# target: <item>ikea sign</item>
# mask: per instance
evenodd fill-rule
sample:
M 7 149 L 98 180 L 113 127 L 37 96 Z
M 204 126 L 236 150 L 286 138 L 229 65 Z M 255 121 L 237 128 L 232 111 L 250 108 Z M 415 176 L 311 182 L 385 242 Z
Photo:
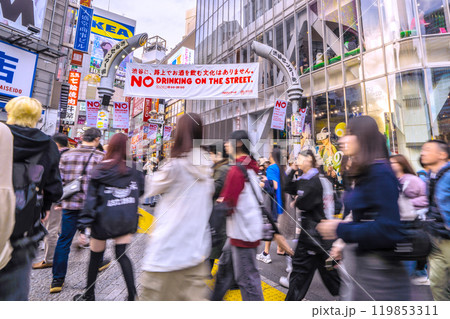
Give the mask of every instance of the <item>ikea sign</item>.
M 116 21 L 94 14 L 93 16 L 92 23 L 91 32 L 98 35 L 109 38 L 121 41 L 129 38 L 133 36 L 135 31 L 135 27 Z

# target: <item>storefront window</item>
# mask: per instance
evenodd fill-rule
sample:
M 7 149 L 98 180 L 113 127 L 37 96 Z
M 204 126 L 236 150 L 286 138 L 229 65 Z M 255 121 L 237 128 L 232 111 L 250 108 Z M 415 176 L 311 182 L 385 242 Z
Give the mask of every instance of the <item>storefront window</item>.
M 346 98 L 347 118 L 350 119 L 356 117 L 362 116 L 364 113 L 364 109 L 361 91 L 361 85 L 359 84 L 357 85 L 356 85 L 345 88 Z
M 311 28 L 312 52 L 312 70 L 318 69 L 324 66 L 324 60 L 323 41 L 322 34 L 323 36 L 322 19 L 319 18 L 321 13 L 319 10 L 320 3 L 317 2 L 310 5 L 310 14 L 309 21 Z
M 435 138 L 443 140 L 450 144 L 450 67 L 445 68 L 434 68 L 427 71 L 429 82 L 428 86 L 430 99 L 431 121 L 433 135 Z
M 308 31 L 307 16 L 306 9 L 297 14 L 297 47 L 299 51 L 299 74 L 305 74 L 307 69 L 308 71 L 310 66 L 309 59 Z
M 444 10 L 444 0 L 417 0 L 418 9 L 419 15 L 418 21 L 420 28 L 422 34 L 430 34 L 445 33 L 449 32 L 449 27 L 446 23 L 445 15 Z
M 327 139 L 320 141 L 323 147 L 320 154 L 324 162 L 324 169 L 325 173 L 333 171 L 335 172 L 337 176 L 340 176 L 340 166 L 343 154 L 338 151 L 338 142 L 339 138 L 345 135 L 346 124 L 344 90 L 342 89 L 328 92 L 328 96 L 330 129 L 330 134 Z
M 389 76 L 389 85 L 391 104 L 393 131 L 393 139 L 391 142 L 391 152 L 396 153 L 403 154 L 413 162 L 417 162 L 419 158 L 421 145 L 430 138 L 430 130 L 429 126 L 427 101 L 425 93 L 423 71 L 418 69 L 418 71 L 406 72 Z M 419 165 L 414 165 L 418 168 Z
M 380 0 L 383 22 L 382 27 L 383 25 L 384 42 L 387 43 L 399 39 L 418 35 L 417 28 L 417 20 L 415 19 L 414 0 Z
M 312 99 L 314 110 L 314 135 L 316 139 L 316 145 L 322 144 L 319 142 L 329 136 L 328 126 L 327 107 L 327 101 L 325 93 L 313 97 Z
M 332 0 L 323 0 L 322 6 L 324 11 L 323 14 L 325 22 L 325 33 L 326 59 L 330 65 L 331 64 L 339 61 L 338 57 L 342 56 L 341 55 L 341 46 L 339 26 L 339 16 L 338 9 L 339 5 L 338 1 Z
M 375 77 L 384 74 L 385 70 L 384 69 L 384 61 L 383 50 L 381 49 L 377 49 L 377 50 L 363 54 L 364 68 L 364 74 L 366 79 Z
M 341 6 L 340 10 L 341 14 L 341 22 L 343 30 L 344 52 L 344 58 L 350 57 L 355 55 L 359 53 L 359 43 L 358 26 L 357 11 L 356 0 L 350 0 L 345 2 L 341 1 Z
M 390 114 L 388 97 L 387 90 L 386 79 L 387 78 L 383 77 L 378 79 L 370 81 L 365 82 L 367 113 L 370 116 L 374 118 L 378 125 L 380 131 L 388 138 L 389 136 L 389 122 Z
M 361 8 L 362 31 L 363 39 L 363 50 L 370 50 L 381 46 L 382 42 L 382 36 L 380 28 L 380 22 L 377 1 L 371 0 L 360 0 Z
M 295 31 L 294 16 L 291 16 L 291 18 L 288 18 L 285 23 L 286 41 L 286 50 L 285 55 L 296 69 L 295 45 L 295 38 L 294 33 Z

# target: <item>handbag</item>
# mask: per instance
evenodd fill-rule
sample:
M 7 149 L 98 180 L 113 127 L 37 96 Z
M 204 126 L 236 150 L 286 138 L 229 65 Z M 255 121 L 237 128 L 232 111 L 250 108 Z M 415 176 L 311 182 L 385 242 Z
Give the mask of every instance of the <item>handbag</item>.
M 242 164 L 236 164 L 241 170 L 244 175 L 245 182 L 249 182 L 252 190 L 259 204 L 263 220 L 263 229 L 262 234 L 263 232 L 262 239 L 264 241 L 272 241 L 275 234 L 280 234 L 280 233 L 272 217 L 268 212 L 263 202 L 259 199 L 253 186 L 249 179 L 247 169 Z
M 83 177 L 86 173 L 87 166 L 89 162 L 95 151 L 95 149 L 90 155 L 87 162 L 85 164 L 82 171 L 81 175 L 75 179 L 63 186 L 63 194 L 60 200 L 64 200 L 69 198 L 82 191 L 82 179 Z

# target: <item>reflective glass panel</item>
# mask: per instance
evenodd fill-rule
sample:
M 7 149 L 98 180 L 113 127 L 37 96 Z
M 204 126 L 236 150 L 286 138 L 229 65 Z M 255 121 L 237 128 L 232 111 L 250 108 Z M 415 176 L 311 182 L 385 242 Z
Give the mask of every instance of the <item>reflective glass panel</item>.
M 341 21 L 343 32 L 343 42 L 344 58 L 350 57 L 354 55 L 359 53 L 359 43 L 358 26 L 357 11 L 356 0 L 341 0 L 341 9 L 340 7 L 341 15 Z
M 430 95 L 431 122 L 433 135 L 434 137 L 450 143 L 450 67 L 444 68 L 434 68 L 430 70 L 427 70 L 429 82 L 428 87 L 430 91 L 429 97 Z
M 449 26 L 446 22 L 444 10 L 444 0 L 417 0 L 418 9 L 419 15 L 418 21 L 420 28 L 422 34 L 429 34 L 446 33 L 450 31 Z
M 384 69 L 384 61 L 383 50 L 381 49 L 377 49 L 377 50 L 363 54 L 364 68 L 365 79 L 370 78 L 371 78 L 384 74 L 385 70 Z
M 371 0 L 360 0 L 361 8 L 362 31 L 363 39 L 363 49 L 368 50 L 376 48 L 381 46 L 382 42 L 382 38 L 381 34 L 379 14 L 377 1 Z
M 331 64 L 340 60 L 337 59 L 332 59 L 341 56 L 341 46 L 339 26 L 339 14 L 338 9 L 339 5 L 338 1 L 332 0 L 322 0 L 322 6 L 324 11 L 323 14 L 325 22 L 325 34 L 326 60 Z
M 293 65 L 295 69 L 296 68 L 295 47 L 295 37 L 294 33 L 295 31 L 294 16 L 289 17 L 285 22 L 286 41 L 286 50 L 285 55 Z
M 319 152 L 324 162 L 324 172 L 329 175 L 333 175 L 340 176 L 340 166 L 342 158 L 342 153 L 338 152 L 338 141 L 340 137 L 344 136 L 346 127 L 345 107 L 344 90 L 340 89 L 328 92 L 329 115 L 330 127 L 329 135 L 326 139 L 319 141 L 322 145 L 319 145 Z
M 355 117 L 362 116 L 364 113 L 364 109 L 361 90 L 361 85 L 359 84 L 357 85 L 356 85 L 345 88 L 346 98 L 347 118 L 350 119 Z
M 382 16 L 383 18 L 383 27 L 384 41 L 387 43 L 399 39 L 418 35 L 417 28 L 417 20 L 415 19 L 414 0 L 380 0 Z
M 309 72 L 310 63 L 309 62 L 309 52 L 308 37 L 308 33 L 307 14 L 305 9 L 297 14 L 297 47 L 299 51 L 299 73 L 302 74 Z
M 315 125 L 314 131 L 317 145 L 321 144 L 320 141 L 323 140 L 329 136 L 328 129 L 327 105 L 326 93 L 315 96 L 312 98 L 314 110 L 314 121 Z
M 383 77 L 378 79 L 370 81 L 365 82 L 366 95 L 367 107 L 367 114 L 375 119 L 378 125 L 380 132 L 384 133 L 387 138 L 389 137 L 389 125 L 385 125 L 390 122 L 389 121 L 390 116 L 388 96 L 387 91 L 386 78 Z
M 322 35 L 323 35 L 322 21 L 321 17 L 322 13 L 320 11 L 320 3 L 316 2 L 310 5 L 310 14 L 309 21 L 311 29 L 312 53 L 312 60 L 313 70 L 319 69 L 324 66 L 323 41 Z

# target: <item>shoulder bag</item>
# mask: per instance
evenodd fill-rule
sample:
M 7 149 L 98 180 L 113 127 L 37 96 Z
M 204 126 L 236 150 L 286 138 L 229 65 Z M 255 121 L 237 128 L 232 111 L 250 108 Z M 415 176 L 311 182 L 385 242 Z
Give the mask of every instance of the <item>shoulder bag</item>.
M 82 191 L 82 179 L 83 177 L 86 173 L 87 166 L 95 151 L 95 149 L 90 155 L 88 159 L 83 168 L 81 175 L 75 179 L 68 183 L 63 187 L 63 194 L 60 200 L 64 200 L 69 198 Z

